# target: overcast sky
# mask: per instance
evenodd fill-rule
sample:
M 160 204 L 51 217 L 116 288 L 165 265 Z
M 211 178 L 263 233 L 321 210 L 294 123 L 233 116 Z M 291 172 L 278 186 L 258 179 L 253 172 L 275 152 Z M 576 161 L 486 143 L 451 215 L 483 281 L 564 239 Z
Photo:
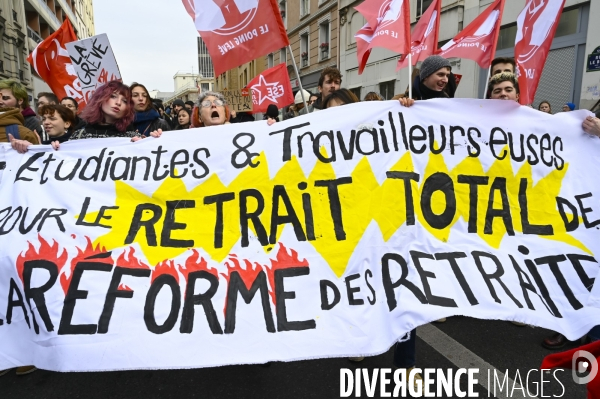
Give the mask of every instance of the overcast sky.
M 144 84 L 149 90 L 174 91 L 173 76 L 179 70 L 198 72 L 197 47 L 198 34 L 192 20 L 185 10 L 181 0 L 97 0 L 93 2 L 94 8 L 95 34 L 103 33 L 107 34 L 117 61 L 124 83 L 129 84 L 134 81 Z

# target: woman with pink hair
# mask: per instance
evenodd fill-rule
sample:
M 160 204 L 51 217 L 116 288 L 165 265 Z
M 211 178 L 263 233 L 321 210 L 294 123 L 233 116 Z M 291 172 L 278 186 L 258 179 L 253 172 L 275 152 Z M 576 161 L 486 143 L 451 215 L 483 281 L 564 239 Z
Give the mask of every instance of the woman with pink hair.
M 132 125 L 134 118 L 134 106 L 129 87 L 121 82 L 114 80 L 102 86 L 96 90 L 80 115 L 87 123 L 84 127 L 74 132 L 69 140 L 99 138 L 122 137 L 132 138 L 132 142 L 141 137 L 140 133 L 136 132 Z

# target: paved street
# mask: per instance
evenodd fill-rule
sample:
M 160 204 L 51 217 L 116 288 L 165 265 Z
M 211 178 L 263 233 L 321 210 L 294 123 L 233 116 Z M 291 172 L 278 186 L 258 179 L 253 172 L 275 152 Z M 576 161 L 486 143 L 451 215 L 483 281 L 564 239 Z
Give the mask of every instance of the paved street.
M 358 367 L 372 369 L 392 366 L 393 350 L 384 354 L 366 359 L 360 363 L 352 363 L 343 358 L 314 360 L 286 363 L 274 363 L 268 367 L 253 365 L 174 371 L 133 371 L 98 373 L 59 373 L 39 371 L 27 376 L 18 377 L 11 373 L 0 378 L 0 399 L 57 398 L 141 398 L 283 398 L 287 399 L 324 398 L 340 398 L 340 369 Z M 485 321 L 453 316 L 446 323 L 428 325 L 419 329 L 417 344 L 417 366 L 423 368 L 443 368 L 492 367 L 503 374 L 508 368 L 508 377 L 518 383 L 516 375 L 518 369 L 524 385 L 528 370 L 538 368 L 544 356 L 551 352 L 541 347 L 540 341 L 551 332 L 542 328 L 519 327 L 505 321 Z M 572 380 L 570 369 L 556 374 L 564 386 L 564 390 L 550 374 L 545 377 L 543 397 L 560 397 L 569 399 L 586 398 L 585 386 L 576 385 Z M 496 387 L 496 394 L 487 392 L 487 371 L 481 369 L 479 375 L 479 385 L 477 391 L 481 397 L 522 398 L 521 391 L 517 389 L 507 395 L 506 385 L 502 393 Z M 539 387 L 540 376 L 530 373 L 530 393 L 542 396 Z M 461 386 L 466 389 L 466 378 L 462 378 Z M 367 397 L 363 386 L 361 398 Z M 380 397 L 378 386 L 374 397 Z

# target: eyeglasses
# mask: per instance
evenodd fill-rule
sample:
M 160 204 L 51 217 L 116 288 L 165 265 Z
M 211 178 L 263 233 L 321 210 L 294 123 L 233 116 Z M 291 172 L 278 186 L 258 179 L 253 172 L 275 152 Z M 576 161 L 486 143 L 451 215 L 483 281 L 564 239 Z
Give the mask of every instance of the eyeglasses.
M 223 106 L 225 102 L 219 99 L 217 99 L 212 101 L 210 100 L 206 100 L 201 103 L 201 106 L 205 108 L 209 108 L 210 107 L 214 104 L 216 106 Z

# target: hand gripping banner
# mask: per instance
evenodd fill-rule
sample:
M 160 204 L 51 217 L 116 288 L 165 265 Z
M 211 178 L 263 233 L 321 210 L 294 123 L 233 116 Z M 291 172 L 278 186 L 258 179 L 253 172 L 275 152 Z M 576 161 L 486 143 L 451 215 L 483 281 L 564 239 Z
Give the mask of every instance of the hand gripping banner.
M 44 369 L 63 371 L 184 368 L 383 353 L 409 330 L 442 317 L 462 315 L 484 319 L 514 320 L 563 332 L 570 340 L 581 336 L 600 321 L 597 259 L 600 229 L 600 141 L 580 130 L 585 110 L 550 116 L 508 100 L 427 100 L 405 109 L 395 101 L 351 104 L 268 126 L 265 121 L 164 133 L 161 138 L 132 143 L 124 139 L 99 139 L 64 143 L 58 152 L 47 146 L 33 147 L 24 155 L 3 146 L 6 165 L 0 185 L 0 359 L 0 369 L 32 364 Z

